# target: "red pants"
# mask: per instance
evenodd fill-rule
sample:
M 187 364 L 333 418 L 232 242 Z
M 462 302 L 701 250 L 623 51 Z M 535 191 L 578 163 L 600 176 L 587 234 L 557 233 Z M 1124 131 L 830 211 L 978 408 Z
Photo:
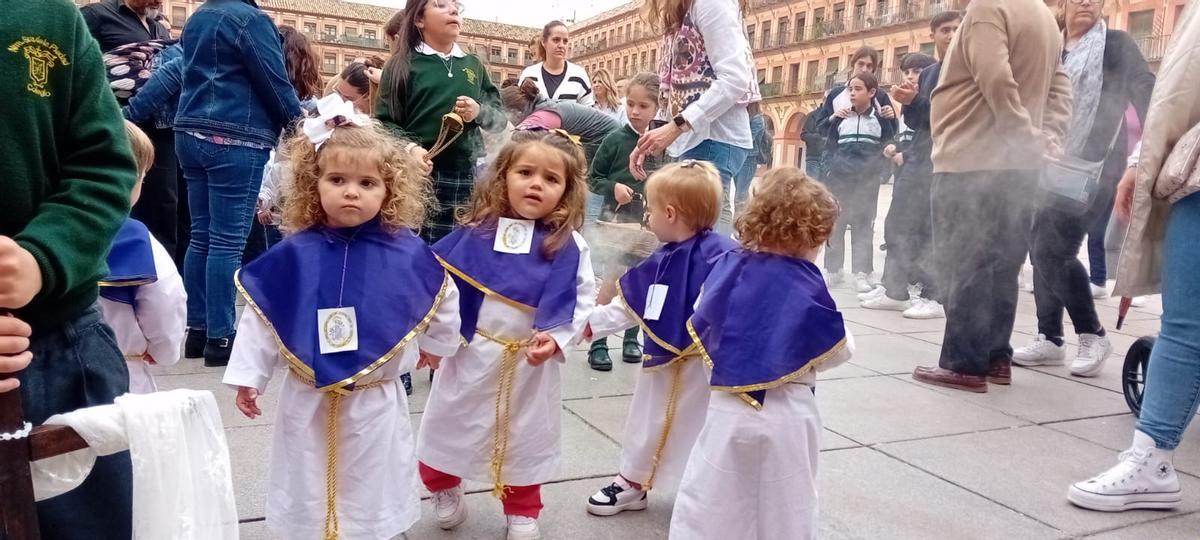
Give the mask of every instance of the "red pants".
M 540 494 L 540 484 L 530 486 L 505 486 L 507 490 L 506 495 L 502 500 L 504 515 L 524 516 L 537 519 L 543 506 Z M 439 471 L 428 466 L 423 463 L 419 463 L 419 471 L 421 479 L 427 489 L 432 492 L 451 489 L 461 484 L 461 478 Z

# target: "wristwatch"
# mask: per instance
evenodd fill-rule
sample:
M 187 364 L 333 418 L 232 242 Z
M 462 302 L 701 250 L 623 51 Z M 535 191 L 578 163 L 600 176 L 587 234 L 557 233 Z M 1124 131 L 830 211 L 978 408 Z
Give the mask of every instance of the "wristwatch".
M 676 127 L 680 129 L 680 131 L 685 132 L 689 131 L 691 127 L 687 120 L 680 114 L 674 117 L 672 121 Z

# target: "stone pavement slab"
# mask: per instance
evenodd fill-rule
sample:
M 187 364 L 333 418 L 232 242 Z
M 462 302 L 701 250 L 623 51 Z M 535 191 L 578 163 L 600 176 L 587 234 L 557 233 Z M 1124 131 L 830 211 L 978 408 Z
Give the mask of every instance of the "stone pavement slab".
M 977 394 L 931 386 L 934 391 L 1035 423 L 1086 418 L 1127 413 L 1128 409 L 1123 396 L 1115 391 L 1101 389 L 1071 380 L 1053 376 L 1032 369 L 1014 369 L 1012 386 L 990 385 L 987 394 Z
M 821 501 L 820 518 L 820 537 L 826 539 L 862 539 L 921 540 L 933 538 L 1002 540 L 1055 537 L 1056 530 L 1019 513 L 996 505 L 987 499 L 944 480 L 937 478 L 875 450 L 866 447 L 821 454 L 819 485 Z
M 855 336 L 856 348 L 862 352 L 854 357 L 850 363 L 884 374 L 911 374 L 914 368 L 920 365 L 936 365 L 941 347 L 908 335 L 890 334 L 883 335 Z
M 1101 540 L 1151 539 L 1158 540 L 1192 540 L 1200 536 L 1200 512 L 1181 516 L 1171 516 L 1161 519 L 1098 534 L 1086 537 L 1090 539 Z
M 1110 449 L 1040 426 L 1020 428 L 879 445 L 880 451 L 1061 531 L 1067 536 L 1078 536 L 1162 518 L 1171 512 L 1151 511 L 1132 511 L 1120 513 L 1093 512 L 1074 507 L 1065 498 L 1070 483 L 1089 478 L 1102 470 L 1097 464 L 1112 463 L 1116 455 Z M 1200 496 L 1186 496 L 1179 513 L 1200 511 Z M 1200 480 L 1189 476 L 1181 476 L 1184 493 L 1200 493 Z M 952 522 L 956 517 L 947 516 Z
M 827 381 L 819 386 L 816 396 L 825 426 L 838 433 L 864 444 L 913 439 L 1020 426 L 1029 422 L 906 381 L 891 377 L 868 378 Z
M 1117 453 L 1128 449 L 1131 443 L 1136 420 L 1131 413 L 1116 416 L 1047 424 L 1044 427 L 1072 435 L 1097 444 L 1111 450 L 1112 454 L 1108 459 L 1094 465 L 1098 471 L 1115 462 Z M 1200 477 L 1200 437 L 1200 423 L 1194 422 L 1185 432 L 1178 451 L 1174 454 L 1174 464 L 1177 470 Z M 1200 528 L 1197 535 L 1200 538 Z

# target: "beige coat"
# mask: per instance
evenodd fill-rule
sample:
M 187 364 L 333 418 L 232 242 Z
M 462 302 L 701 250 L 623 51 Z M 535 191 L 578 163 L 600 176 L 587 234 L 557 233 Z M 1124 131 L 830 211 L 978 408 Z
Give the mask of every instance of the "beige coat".
M 1122 249 L 1114 294 L 1122 296 L 1141 296 L 1160 292 L 1162 283 L 1162 264 L 1166 227 L 1171 207 L 1167 201 L 1154 198 L 1153 193 L 1165 160 L 1178 140 L 1191 128 L 1200 122 L 1200 100 L 1196 97 L 1200 84 L 1200 7 L 1190 2 L 1176 25 L 1176 32 L 1166 52 L 1158 73 L 1144 129 L 1130 224 Z

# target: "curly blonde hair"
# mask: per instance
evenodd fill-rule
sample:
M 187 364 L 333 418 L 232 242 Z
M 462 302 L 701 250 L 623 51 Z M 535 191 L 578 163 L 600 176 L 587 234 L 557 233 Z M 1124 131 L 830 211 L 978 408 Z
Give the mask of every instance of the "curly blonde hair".
M 798 168 L 786 167 L 771 170 L 757 183 L 746 209 L 736 220 L 735 227 L 742 245 L 751 250 L 796 257 L 803 257 L 824 244 L 831 236 L 839 211 L 837 201 L 823 183 L 810 178 Z
M 322 161 L 332 155 L 353 154 L 355 159 L 374 160 L 387 191 L 379 214 L 385 229 L 394 232 L 402 228 L 419 229 L 425 220 L 427 206 L 431 200 L 431 179 L 422 172 L 421 164 L 402 148 L 403 141 L 396 139 L 376 121 L 367 126 L 348 125 L 335 128 L 331 138 L 318 149 L 303 132 L 288 140 L 281 158 L 291 162 L 292 170 L 291 178 L 284 181 L 283 228 L 286 232 L 294 233 L 325 223 L 326 215 L 319 196 L 318 183 L 321 177 Z
M 458 219 L 460 224 L 487 231 L 494 230 L 500 217 L 514 218 L 518 217 L 508 198 L 507 174 L 514 163 L 525 151 L 536 146 L 546 147 L 561 155 L 566 167 L 565 189 L 557 207 L 540 221 L 551 230 L 541 249 L 543 257 L 550 258 L 571 239 L 571 233 L 582 228 L 587 190 L 587 163 L 583 149 L 559 130 L 553 131 L 518 131 L 513 133 L 511 140 L 501 151 L 481 182 L 477 184 L 468 207 L 459 212 Z

